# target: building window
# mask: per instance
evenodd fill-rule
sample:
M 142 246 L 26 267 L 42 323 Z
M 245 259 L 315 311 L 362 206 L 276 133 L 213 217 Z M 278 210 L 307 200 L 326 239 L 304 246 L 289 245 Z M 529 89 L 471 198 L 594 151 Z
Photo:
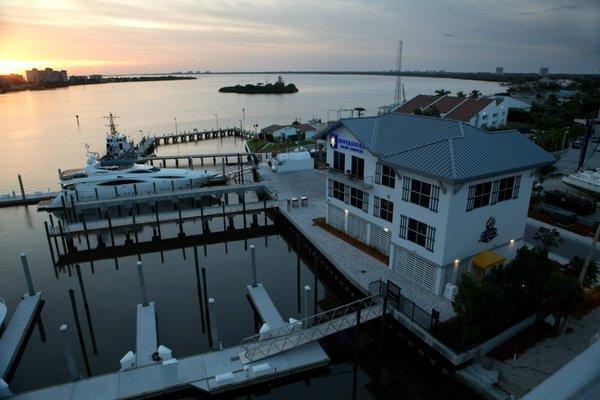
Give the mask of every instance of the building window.
M 429 209 L 435 212 L 438 212 L 439 194 L 439 186 L 431 184 L 414 179 L 403 177 L 403 189 L 402 200 L 413 203 Z
M 341 183 L 336 181 L 330 180 L 331 183 L 332 181 L 332 192 L 331 196 L 341 201 L 345 201 L 345 185 Z
M 433 251 L 434 247 L 436 228 L 414 219 L 403 215 L 401 216 L 400 233 L 400 237 L 415 243 L 425 248 L 429 251 Z
M 350 187 L 350 205 L 363 210 L 364 212 L 368 212 L 368 193 L 362 191 L 356 188 Z
M 499 117 L 498 116 L 498 113 L 493 113 L 492 117 L 495 118 Z
M 515 180 L 514 177 L 509 177 L 507 178 L 499 179 L 498 197 L 497 201 L 500 202 L 507 200 L 512 199 Z
M 390 166 L 377 163 L 376 165 L 375 182 L 384 186 L 390 187 L 391 188 L 395 188 L 395 184 L 396 176 L 395 170 Z
M 335 150 L 333 155 L 334 157 L 333 169 L 336 171 L 340 172 L 345 173 L 345 154 Z
M 488 119 L 488 115 L 487 114 L 483 114 L 482 116 L 482 120 L 487 120 Z
M 467 211 L 486 206 L 490 204 L 491 189 L 492 183 L 490 182 L 486 182 L 470 186 L 469 191 L 467 203 Z
M 520 175 L 515 177 L 509 177 L 494 181 L 493 185 L 492 196 L 491 204 L 517 198 L 520 182 Z
M 393 222 L 393 202 L 374 196 L 374 216 L 388 221 L 389 222 Z
M 356 156 L 352 156 L 351 169 L 351 176 L 362 179 L 364 178 L 364 159 Z

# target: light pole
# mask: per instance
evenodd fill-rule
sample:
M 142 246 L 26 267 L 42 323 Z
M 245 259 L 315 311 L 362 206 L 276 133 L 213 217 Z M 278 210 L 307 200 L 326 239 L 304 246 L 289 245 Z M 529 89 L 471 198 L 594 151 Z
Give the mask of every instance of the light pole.
M 178 119 L 174 118 L 175 126 L 176 134 L 178 134 L 178 131 L 177 120 Z
M 239 120 L 240 124 L 240 130 L 243 130 L 242 120 L 241 119 Z
M 219 129 L 218 122 L 218 114 L 215 113 L 214 115 L 215 115 L 216 124 L 216 128 L 217 130 Z
M 140 129 L 139 132 L 141 136 L 141 139 L 143 139 L 143 130 Z

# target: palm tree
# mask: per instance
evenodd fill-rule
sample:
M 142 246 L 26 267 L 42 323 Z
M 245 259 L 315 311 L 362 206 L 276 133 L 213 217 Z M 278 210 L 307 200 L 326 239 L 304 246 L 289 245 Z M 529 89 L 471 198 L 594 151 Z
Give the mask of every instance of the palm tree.
M 459 97 L 462 98 L 466 97 L 466 95 L 463 91 L 459 91 L 455 94 Z
M 539 169 L 536 174 L 536 175 L 539 185 L 543 187 L 543 182 L 547 179 L 557 174 L 557 168 L 553 165 L 549 165 Z M 541 191 L 542 193 L 541 187 L 539 191 L 538 189 L 537 202 L 538 209 L 541 202 Z
M 355 111 L 358 113 L 358 117 L 360 118 L 366 110 L 365 108 L 361 107 L 355 107 L 354 110 Z
M 481 96 L 481 92 L 478 90 L 475 89 L 470 92 L 470 97 L 476 99 L 480 97 Z
M 449 92 L 451 91 L 448 91 L 442 88 L 443 89 L 439 89 L 434 92 L 439 96 L 444 96 L 451 93 Z

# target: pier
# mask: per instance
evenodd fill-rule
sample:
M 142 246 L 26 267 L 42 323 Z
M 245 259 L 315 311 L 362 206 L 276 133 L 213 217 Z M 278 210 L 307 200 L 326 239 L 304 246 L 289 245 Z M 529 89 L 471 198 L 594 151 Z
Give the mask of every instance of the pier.
M 10 207 L 14 206 L 36 204 L 41 201 L 51 199 L 59 195 L 59 192 L 51 191 L 43 192 L 45 191 L 38 191 L 31 193 L 27 193 L 24 186 L 23 180 L 21 175 L 18 175 L 17 178 L 19 186 L 19 195 L 14 190 L 12 193 L 0 195 L 0 207 Z
M 163 144 L 192 141 L 206 140 L 210 139 L 228 137 L 232 136 L 246 139 L 255 137 L 257 134 L 254 132 L 235 127 L 231 128 L 225 128 L 209 130 L 202 130 L 194 129 L 191 131 L 155 135 L 148 140 L 154 140 L 155 147 L 156 146 Z

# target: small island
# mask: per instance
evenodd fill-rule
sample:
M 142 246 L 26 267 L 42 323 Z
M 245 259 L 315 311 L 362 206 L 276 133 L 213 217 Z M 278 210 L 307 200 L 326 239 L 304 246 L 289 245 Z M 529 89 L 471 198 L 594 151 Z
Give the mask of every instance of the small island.
M 223 87 L 219 89 L 219 92 L 224 93 L 258 94 L 283 94 L 294 93 L 298 92 L 297 87 L 293 84 L 285 84 L 282 77 L 278 76 L 276 84 L 266 83 L 268 84 L 259 83 L 255 85 L 249 84 L 244 86 L 240 85 Z

